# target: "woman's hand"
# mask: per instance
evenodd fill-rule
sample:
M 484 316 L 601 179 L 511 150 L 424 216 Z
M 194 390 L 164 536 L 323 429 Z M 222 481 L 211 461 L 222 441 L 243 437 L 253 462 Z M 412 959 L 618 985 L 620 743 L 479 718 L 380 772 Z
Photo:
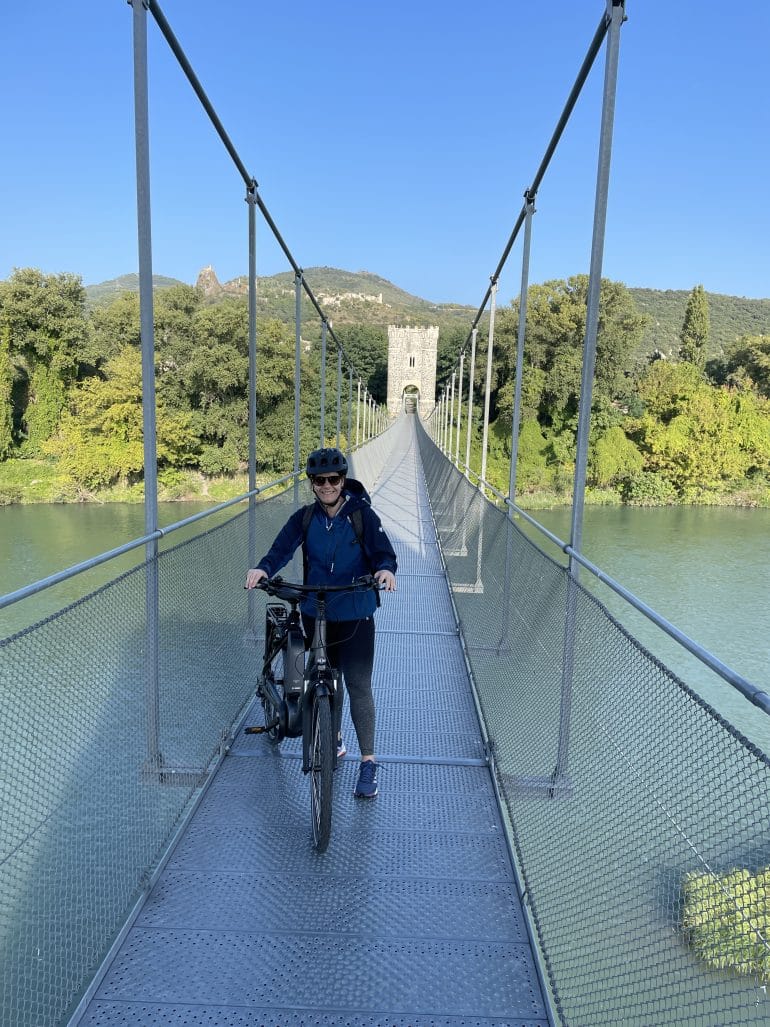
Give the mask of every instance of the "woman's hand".
M 267 573 L 263 570 L 259 568 L 255 568 L 247 570 L 246 582 L 245 587 L 248 589 L 252 589 L 256 587 L 260 581 L 268 577 Z
M 375 572 L 374 577 L 377 582 L 381 584 L 386 591 L 396 591 L 396 582 L 395 575 L 388 570 L 383 569 Z

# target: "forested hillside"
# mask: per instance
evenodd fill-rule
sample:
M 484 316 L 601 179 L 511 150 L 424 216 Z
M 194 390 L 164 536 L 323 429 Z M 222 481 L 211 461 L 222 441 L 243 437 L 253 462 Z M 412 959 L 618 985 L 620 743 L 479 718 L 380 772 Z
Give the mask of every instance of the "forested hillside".
M 469 325 L 478 307 L 458 304 L 435 304 L 405 292 L 387 280 L 366 271 L 350 272 L 327 267 L 305 269 L 305 277 L 314 293 L 335 324 L 361 324 L 385 327 L 391 323 L 422 325 L 436 324 L 445 329 Z M 636 355 L 647 355 L 657 350 L 669 356 L 676 355 L 688 294 L 686 290 L 659 290 L 630 286 L 629 291 L 639 311 L 648 318 Z M 723 354 L 740 336 L 770 334 L 770 299 L 750 299 L 707 292 L 711 325 L 708 356 Z M 294 275 L 290 272 L 258 278 L 258 304 L 261 315 L 291 322 L 294 316 Z M 245 276 L 220 284 L 213 269 L 204 269 L 197 280 L 209 302 L 216 302 L 227 296 L 246 296 L 247 280 Z M 85 288 L 88 305 L 102 305 L 124 291 L 138 291 L 138 276 L 134 274 Z M 308 300 L 303 300 L 303 313 L 308 337 L 314 337 L 316 314 Z M 154 276 L 155 287 L 159 289 L 184 284 L 174 279 Z
M 588 476 L 588 502 L 667 503 L 730 503 L 770 505 L 770 301 L 710 296 L 698 285 L 690 294 L 628 289 L 622 282 L 602 281 Z M 75 274 L 47 275 L 31 268 L 17 270 L 0 288 L 0 502 L 140 498 L 143 462 L 138 297 L 134 275 L 86 289 Z M 195 287 L 159 278 L 155 294 L 157 447 L 162 498 L 178 498 L 204 494 L 218 499 L 243 489 L 247 448 L 248 323 L 245 278 L 219 284 L 213 268 L 205 268 Z M 516 498 L 529 505 L 569 502 L 573 475 L 587 287 L 586 275 L 529 287 Z M 315 267 L 304 274 L 332 324 L 346 356 L 341 395 L 349 395 L 348 360 L 372 397 L 384 404 L 387 385 L 387 324 L 439 325 L 438 389 L 457 364 L 475 309 L 424 301 L 369 273 Z M 263 482 L 289 470 L 293 461 L 294 355 L 294 279 L 289 273 L 258 280 L 258 474 Z M 498 307 L 491 380 L 489 478 L 501 489 L 507 488 L 515 378 L 518 301 Z M 301 453 L 316 445 L 319 434 L 320 356 L 318 315 L 305 300 L 301 332 Z M 478 338 L 471 464 L 478 470 L 487 340 L 484 320 Z M 327 367 L 325 420 L 329 440 L 336 431 L 336 359 Z M 349 445 L 349 440 L 345 414 L 340 424 L 342 446 Z
M 716 294 L 707 292 L 710 320 L 709 356 L 723 355 L 741 336 L 770 334 L 770 299 L 752 299 Z M 670 356 L 677 354 L 680 334 L 689 293 L 682 290 L 656 290 L 630 287 L 630 292 L 640 312 L 647 315 L 649 319 L 641 340 L 640 349 L 644 354 L 657 350 Z

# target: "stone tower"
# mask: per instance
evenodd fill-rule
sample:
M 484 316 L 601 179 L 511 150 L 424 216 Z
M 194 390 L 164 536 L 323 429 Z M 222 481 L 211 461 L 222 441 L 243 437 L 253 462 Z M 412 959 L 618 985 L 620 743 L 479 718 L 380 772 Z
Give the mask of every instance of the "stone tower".
M 438 326 L 426 327 L 405 327 L 389 325 L 388 330 L 388 365 L 387 408 L 390 416 L 395 416 L 402 410 L 405 390 L 416 391 L 418 395 L 420 416 L 427 416 L 433 408 L 435 400 L 437 349 L 439 330 Z

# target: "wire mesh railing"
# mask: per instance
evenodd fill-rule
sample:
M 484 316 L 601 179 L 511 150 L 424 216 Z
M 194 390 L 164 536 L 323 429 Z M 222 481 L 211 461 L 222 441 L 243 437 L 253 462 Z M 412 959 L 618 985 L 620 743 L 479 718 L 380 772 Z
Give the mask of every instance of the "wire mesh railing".
M 556 1008 L 563 1025 L 715 1025 L 767 1023 L 770 1013 L 766 984 L 770 975 L 770 833 L 766 813 L 770 791 L 770 759 L 640 644 L 560 565 L 550 559 L 448 461 L 424 432 L 420 433 L 422 456 L 436 524 L 489 743 L 499 794 L 508 814 L 513 845 Z
M 253 697 L 256 636 L 249 627 L 248 600 L 242 588 L 248 554 L 250 510 L 246 510 L 199 534 L 161 553 L 156 560 L 158 590 L 157 673 L 147 674 L 148 641 L 145 561 L 52 616 L 0 641 L 0 1022 L 18 1027 L 41 1027 L 61 1023 L 96 972 L 118 931 L 148 888 L 181 821 L 191 809 L 229 741 L 244 705 Z M 258 504 L 253 529 L 257 548 L 264 552 L 296 503 L 293 487 Z M 376 480 L 388 450 L 382 437 L 359 449 L 353 459 L 356 471 L 370 486 Z M 310 498 L 302 487 L 299 501 Z

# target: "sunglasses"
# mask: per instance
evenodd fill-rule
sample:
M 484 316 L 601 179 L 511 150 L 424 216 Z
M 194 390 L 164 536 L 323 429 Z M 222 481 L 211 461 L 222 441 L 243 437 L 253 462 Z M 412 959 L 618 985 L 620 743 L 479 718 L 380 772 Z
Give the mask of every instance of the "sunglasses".
M 312 481 L 313 486 L 327 483 L 335 488 L 342 480 L 342 476 L 338 474 L 333 474 L 324 476 L 320 475 L 313 476 Z

